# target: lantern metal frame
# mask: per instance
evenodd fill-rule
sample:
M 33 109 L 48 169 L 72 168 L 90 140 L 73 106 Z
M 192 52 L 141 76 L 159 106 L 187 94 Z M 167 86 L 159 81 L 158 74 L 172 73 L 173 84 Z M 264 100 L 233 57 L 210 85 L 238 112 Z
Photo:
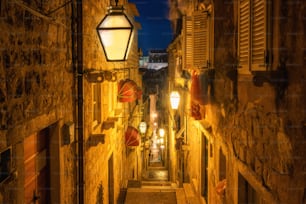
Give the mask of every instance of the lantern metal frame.
M 118 61 L 126 61 L 128 56 L 128 52 L 131 45 L 134 27 L 130 20 L 124 12 L 124 10 L 123 6 L 118 6 L 118 0 L 116 0 L 116 6 L 110 6 L 108 10 L 108 14 L 103 18 L 96 28 L 99 39 L 101 44 L 107 61 L 113 61 L 111 62 Z M 107 53 L 106 45 L 103 42 L 103 38 L 101 35 L 100 31 L 115 31 L 118 30 L 127 30 L 131 31 L 129 33 L 127 44 L 124 51 L 124 56 L 121 57 L 123 58 L 114 59 L 110 59 L 109 53 Z M 128 23 L 129 25 L 129 27 L 121 26 L 123 27 L 117 26 L 119 27 L 101 27 L 102 24 L 107 20 L 113 17 L 117 17 L 119 16 L 123 16 Z

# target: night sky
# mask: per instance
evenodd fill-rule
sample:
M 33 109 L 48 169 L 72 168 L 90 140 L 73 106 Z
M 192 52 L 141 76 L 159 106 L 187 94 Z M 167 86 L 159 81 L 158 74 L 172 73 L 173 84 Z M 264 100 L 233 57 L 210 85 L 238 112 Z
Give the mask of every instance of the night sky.
M 140 16 L 135 19 L 140 23 L 142 28 L 139 32 L 139 46 L 142 50 L 145 57 L 149 50 L 156 49 L 166 49 L 171 41 L 173 36 L 169 20 L 168 19 L 168 11 L 169 9 L 167 0 L 128 0 L 132 3 L 135 3 L 139 12 Z

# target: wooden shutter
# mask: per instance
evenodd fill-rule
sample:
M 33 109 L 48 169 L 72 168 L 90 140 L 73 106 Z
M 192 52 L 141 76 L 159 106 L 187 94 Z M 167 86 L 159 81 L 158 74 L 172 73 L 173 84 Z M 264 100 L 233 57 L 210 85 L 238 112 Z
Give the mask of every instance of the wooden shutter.
M 250 54 L 249 56 L 250 40 L 249 42 L 250 36 L 250 4 L 249 0 L 240 0 L 239 9 L 239 34 L 238 38 L 239 48 L 239 64 L 240 68 L 247 70 L 249 69 L 249 62 Z
M 251 31 L 252 34 L 251 39 L 252 39 L 251 44 L 251 69 L 252 71 L 259 70 L 264 70 L 266 69 L 265 65 L 265 61 L 266 39 L 266 21 L 265 4 L 265 0 L 253 0 L 252 9 L 252 21 L 251 26 L 252 24 Z
M 184 16 L 183 19 L 183 36 L 186 36 L 184 37 L 183 46 L 183 69 L 191 69 L 193 66 L 193 31 L 192 20 L 192 16 Z
M 199 11 L 195 11 L 193 15 L 193 32 L 194 36 L 193 41 L 193 54 L 194 52 L 193 61 L 193 67 L 196 68 L 202 68 L 207 67 L 208 57 L 208 25 L 207 12 Z

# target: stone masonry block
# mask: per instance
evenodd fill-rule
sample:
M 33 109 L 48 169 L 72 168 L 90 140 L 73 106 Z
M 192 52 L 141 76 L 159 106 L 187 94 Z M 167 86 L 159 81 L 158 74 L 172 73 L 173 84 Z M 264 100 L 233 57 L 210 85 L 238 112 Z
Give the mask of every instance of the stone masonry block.
M 263 176 L 263 165 L 261 161 L 257 158 L 255 158 L 254 161 L 254 170 L 257 175 L 261 177 Z

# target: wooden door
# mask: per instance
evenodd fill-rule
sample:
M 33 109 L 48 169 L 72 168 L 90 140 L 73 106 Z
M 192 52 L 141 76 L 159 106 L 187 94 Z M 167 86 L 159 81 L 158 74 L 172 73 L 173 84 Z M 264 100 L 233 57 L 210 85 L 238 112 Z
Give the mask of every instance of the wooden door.
M 49 140 L 48 129 L 44 129 L 44 130 L 27 137 L 24 142 L 24 165 L 25 169 L 24 192 L 25 204 L 48 204 L 50 199 L 50 184 L 49 177 L 50 179 L 49 166 L 49 159 L 48 142 Z
M 207 201 L 208 191 L 208 140 L 205 135 L 205 134 L 202 133 L 201 148 L 201 194 Z

